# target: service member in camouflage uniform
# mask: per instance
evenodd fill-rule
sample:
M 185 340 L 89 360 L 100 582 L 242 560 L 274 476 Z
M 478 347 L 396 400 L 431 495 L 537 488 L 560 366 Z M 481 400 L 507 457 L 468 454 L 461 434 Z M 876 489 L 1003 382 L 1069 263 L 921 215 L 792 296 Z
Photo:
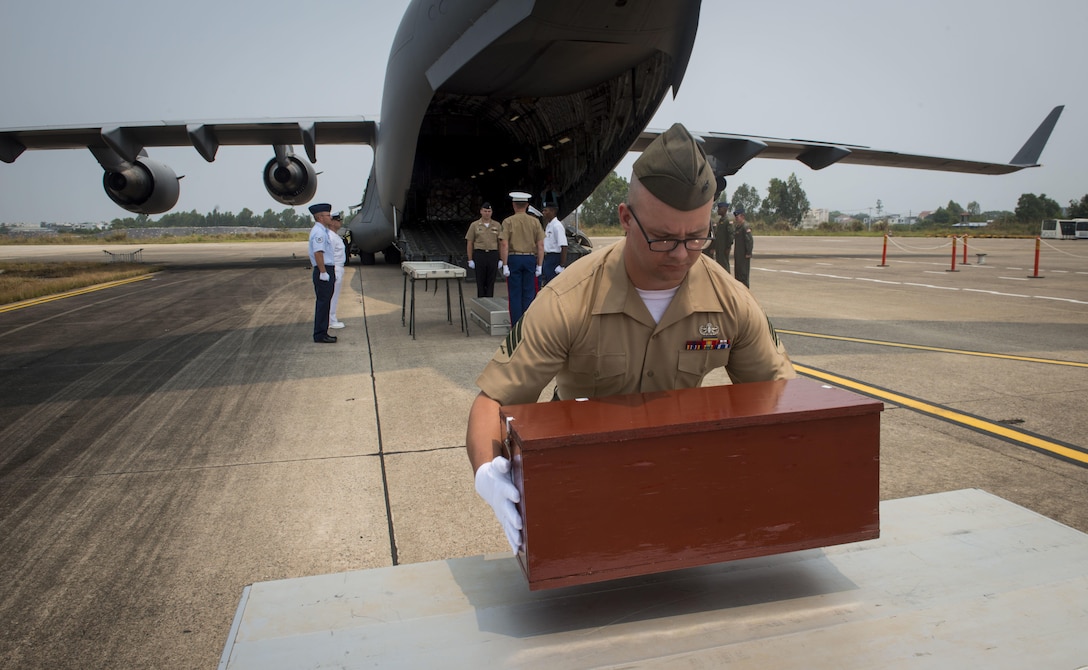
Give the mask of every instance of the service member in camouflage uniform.
M 729 219 L 728 207 L 730 203 L 720 200 L 717 204 L 717 209 L 720 219 L 715 228 L 713 246 L 715 259 L 722 265 L 726 272 L 730 272 L 729 255 L 734 242 L 734 235 L 733 226 Z
M 750 267 L 754 240 L 751 228 L 745 218 L 745 211 L 743 207 L 738 206 L 734 212 L 735 220 L 735 240 L 736 244 L 735 257 L 735 278 L 746 286 L 750 286 Z

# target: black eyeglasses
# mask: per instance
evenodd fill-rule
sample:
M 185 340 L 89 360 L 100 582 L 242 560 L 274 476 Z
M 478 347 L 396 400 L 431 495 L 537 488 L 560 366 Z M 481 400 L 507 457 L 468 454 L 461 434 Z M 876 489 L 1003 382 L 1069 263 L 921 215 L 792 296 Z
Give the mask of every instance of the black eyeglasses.
M 713 236 L 679 239 L 664 239 L 652 240 L 647 234 L 630 205 L 627 208 L 643 235 L 647 243 L 650 250 L 656 252 L 670 252 L 675 249 L 682 243 L 687 250 L 692 251 L 700 251 L 706 249 L 713 241 Z

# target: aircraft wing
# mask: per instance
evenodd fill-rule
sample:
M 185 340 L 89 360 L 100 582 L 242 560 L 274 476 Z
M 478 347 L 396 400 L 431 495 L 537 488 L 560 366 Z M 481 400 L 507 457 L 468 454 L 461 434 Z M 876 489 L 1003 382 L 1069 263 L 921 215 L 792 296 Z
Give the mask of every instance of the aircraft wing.
M 360 117 L 341 118 L 267 119 L 223 121 L 164 121 L 103 126 L 59 126 L 0 130 L 0 160 L 12 164 L 26 149 L 89 149 L 104 170 L 103 186 L 106 193 L 117 205 L 133 213 L 158 214 L 174 208 L 179 196 L 178 176 L 167 166 L 149 157 L 146 148 L 192 146 L 206 161 L 213 162 L 220 145 L 271 145 L 276 156 L 264 167 L 263 180 L 268 194 L 279 203 L 295 206 L 307 203 L 316 192 L 317 174 L 314 168 L 317 144 L 376 144 L 377 123 Z M 293 146 L 304 145 L 309 164 L 295 156 Z
M 26 149 L 111 149 L 123 159 L 133 163 L 146 147 L 193 146 L 208 162 L 212 162 L 220 145 L 263 145 L 282 146 L 303 145 L 311 162 L 316 162 L 316 144 L 374 144 L 377 122 L 359 117 L 338 118 L 270 119 L 215 121 L 163 121 L 105 126 L 55 126 L 0 130 L 0 160 L 12 164 Z
M 1058 106 L 1053 109 L 1009 163 L 997 163 L 919 155 L 874 149 L 864 146 L 827 142 L 708 132 L 692 132 L 702 140 L 707 154 L 716 160 L 715 173 L 733 175 L 752 158 L 791 159 L 798 160 L 813 169 L 818 170 L 836 163 L 932 170 L 991 175 L 1007 174 L 1029 167 L 1037 167 L 1040 155 L 1064 107 Z M 663 131 L 648 129 L 641 134 L 630 151 L 641 151 Z

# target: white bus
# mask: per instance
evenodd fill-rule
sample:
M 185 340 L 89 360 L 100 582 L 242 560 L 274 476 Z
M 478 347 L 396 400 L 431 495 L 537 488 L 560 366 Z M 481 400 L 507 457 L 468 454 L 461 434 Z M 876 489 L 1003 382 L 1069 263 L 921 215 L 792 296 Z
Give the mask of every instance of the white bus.
M 1042 227 L 1040 237 L 1044 238 L 1059 239 L 1088 239 L 1088 219 L 1045 219 L 1042 223 Z

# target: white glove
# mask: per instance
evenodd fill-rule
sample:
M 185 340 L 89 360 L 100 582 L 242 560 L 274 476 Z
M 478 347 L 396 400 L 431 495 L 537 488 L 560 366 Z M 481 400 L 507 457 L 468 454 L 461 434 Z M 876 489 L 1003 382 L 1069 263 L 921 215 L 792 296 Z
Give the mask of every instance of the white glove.
M 542 275 L 542 266 L 538 265 L 537 264 L 535 271 L 535 276 L 539 277 L 540 276 Z
M 561 265 L 555 267 L 555 274 L 557 275 L 561 273 L 564 269 Z
M 468 267 L 469 269 L 473 269 L 475 268 L 475 264 L 473 260 L 469 260 L 468 263 Z
M 512 551 L 516 554 L 520 545 L 520 531 L 522 527 L 522 521 L 515 504 L 520 501 L 519 490 L 514 486 L 510 473 L 510 460 L 498 455 L 492 461 L 482 465 L 475 474 L 475 490 L 492 508 L 502 527 Z
M 504 277 L 509 277 L 510 275 L 510 271 L 508 266 L 503 266 L 502 269 Z
M 500 260 L 499 259 L 497 266 L 497 268 L 501 269 L 503 266 L 503 262 Z
M 329 281 L 330 277 L 330 275 L 326 272 L 321 272 L 319 275 L 319 280 L 322 281 Z

